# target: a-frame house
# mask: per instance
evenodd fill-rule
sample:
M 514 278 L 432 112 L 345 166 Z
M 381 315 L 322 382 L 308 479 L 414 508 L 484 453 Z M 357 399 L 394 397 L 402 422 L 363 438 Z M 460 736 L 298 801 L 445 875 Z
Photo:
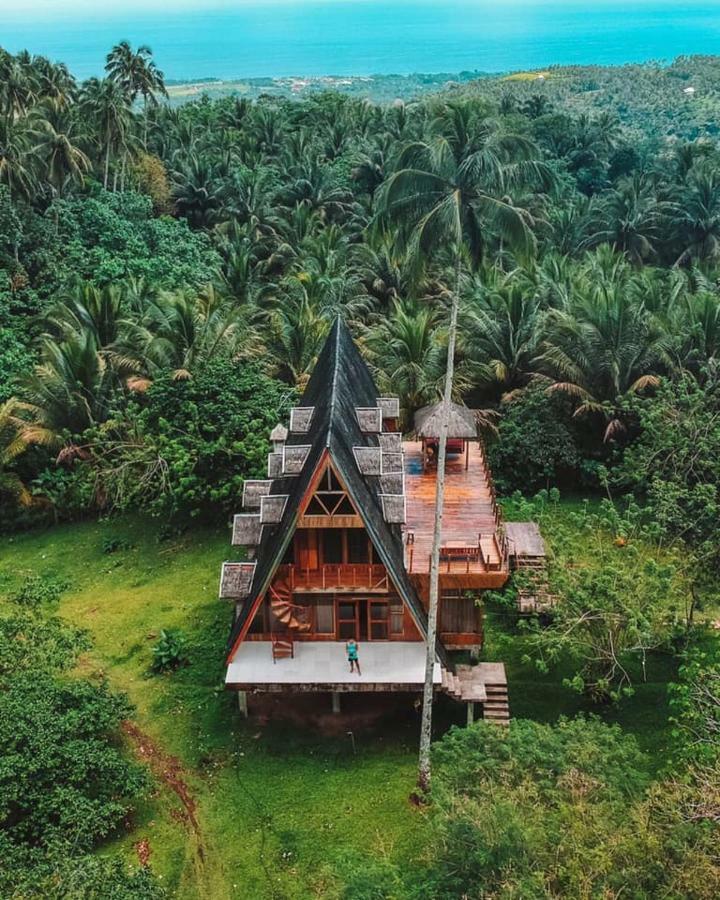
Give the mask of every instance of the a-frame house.
M 228 646 L 226 686 L 239 692 L 245 710 L 247 691 L 330 692 L 336 709 L 341 691 L 421 691 L 424 680 L 429 558 L 424 558 L 432 528 L 435 477 L 420 457 L 426 443 L 405 442 L 398 431 L 399 407 L 396 398 L 379 397 L 370 372 L 340 318 L 330 332 L 299 406 L 291 411 L 288 429 L 279 424 L 273 431 L 266 478 L 244 483 L 243 511 L 234 518 L 233 545 L 245 548 L 245 560 L 223 563 L 220 597 L 235 602 L 236 614 Z M 457 699 L 489 706 L 487 679 L 504 682 L 498 667 L 454 667 L 449 650 L 482 646 L 482 616 L 475 597 L 466 591 L 502 586 L 508 575 L 497 511 L 490 499 L 485 460 L 479 441 L 473 449 L 471 469 L 469 443 L 463 440 L 457 481 L 453 481 L 453 460 L 448 465 L 448 486 L 455 485 L 461 493 L 460 535 L 454 535 L 452 506 L 458 499 L 446 488 L 449 536 L 442 559 L 440 625 L 436 649 L 435 683 Z M 360 644 L 361 675 L 349 672 L 344 643 L 352 637 Z M 474 478 L 483 494 L 472 498 Z

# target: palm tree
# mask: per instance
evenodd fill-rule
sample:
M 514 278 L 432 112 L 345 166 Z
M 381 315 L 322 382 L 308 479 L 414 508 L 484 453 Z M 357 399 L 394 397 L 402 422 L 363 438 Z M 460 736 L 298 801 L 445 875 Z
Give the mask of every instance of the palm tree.
M 452 399 L 460 288 L 464 261 L 476 268 L 482 259 L 490 233 L 513 244 L 521 254 L 528 255 L 533 245 L 532 218 L 526 210 L 512 202 L 509 193 L 534 181 L 544 186 L 552 183 L 553 178 L 546 166 L 537 160 L 537 149 L 526 139 L 496 131 L 470 102 L 446 105 L 432 123 L 433 139 L 429 142 L 411 144 L 400 155 L 399 170 L 392 175 L 384 188 L 382 200 L 384 213 L 398 224 L 400 239 L 406 243 L 421 263 L 439 255 L 452 263 L 447 359 L 442 400 L 448 413 Z M 439 582 L 439 565 L 444 497 L 448 418 L 444 415 L 439 436 L 435 514 L 430 576 L 426 665 L 420 745 L 418 784 L 426 792 L 430 786 L 430 751 Z
M 93 123 L 103 161 L 103 185 L 107 191 L 109 186 L 110 164 L 113 157 L 122 153 L 124 158 L 129 146 L 133 119 L 126 95 L 118 83 L 110 79 L 98 79 L 94 78 L 83 84 L 82 106 L 89 119 Z
M 36 184 L 34 172 L 36 157 L 36 153 L 31 134 L 26 121 L 11 122 L 0 118 L 0 184 L 5 184 L 13 197 L 28 200 L 32 197 Z
M 172 190 L 178 214 L 186 218 L 193 227 L 209 226 L 218 218 L 223 208 L 226 186 L 212 162 L 193 152 L 176 167 L 172 174 Z
M 442 389 L 445 358 L 440 322 L 440 312 L 430 305 L 407 300 L 395 302 L 387 315 L 368 330 L 364 343 L 372 363 L 380 389 L 398 396 L 405 420 L 411 423 L 414 412 L 435 399 Z
M 49 332 L 56 334 L 60 341 L 86 331 L 92 335 L 98 347 L 104 350 L 114 344 L 121 337 L 123 316 L 126 311 L 124 286 L 118 284 L 108 285 L 102 288 L 88 282 L 80 281 L 62 296 L 54 308 L 49 313 L 45 324 Z
M 526 386 L 536 370 L 536 360 L 542 329 L 543 311 L 536 287 L 524 273 L 517 272 L 501 277 L 500 282 L 486 290 L 481 283 L 469 290 L 466 305 L 466 341 L 468 356 L 479 364 L 479 379 L 485 385 L 493 385 L 505 394 Z
M 676 345 L 673 349 L 673 355 L 677 360 L 677 367 L 686 369 L 698 376 L 720 363 L 720 296 L 709 290 L 704 290 L 696 294 L 686 291 L 671 317 L 670 332 L 675 338 Z
M 149 105 L 157 106 L 157 94 L 167 96 L 163 74 L 157 67 L 152 58 L 152 50 L 146 45 L 142 45 L 134 52 L 128 41 L 122 41 L 112 49 L 107 56 L 105 69 L 109 77 L 122 88 L 130 104 L 134 103 L 138 95 L 143 97 L 144 128 L 143 145 L 147 147 Z
M 575 417 L 599 416 L 605 425 L 603 438 L 606 442 L 623 434 L 627 429 L 622 410 L 624 397 L 657 385 L 660 374 L 671 366 L 669 337 L 656 317 L 650 314 L 631 288 L 632 283 L 621 258 L 602 252 L 591 261 L 575 280 L 571 303 L 547 312 L 546 333 L 539 358 L 542 366 L 552 381 L 551 389 L 567 394 L 577 401 Z
M 662 233 L 662 205 L 658 201 L 648 181 L 641 176 L 634 176 L 602 196 L 590 209 L 588 227 L 590 234 L 582 245 L 591 248 L 606 243 L 618 251 L 625 252 L 636 266 L 656 255 L 657 245 Z
M 60 443 L 63 433 L 78 435 L 90 427 L 106 421 L 119 381 L 91 330 L 71 334 L 59 342 L 53 337 L 44 337 L 40 343 L 40 362 L 33 373 L 22 381 L 22 392 L 29 402 L 37 428 Z
M 57 196 L 62 196 L 65 186 L 71 182 L 81 182 L 91 168 L 91 161 L 74 141 L 73 128 L 67 113 L 59 106 L 58 102 L 46 99 L 33 110 L 31 121 L 37 142 L 35 150 L 37 158 L 42 161 L 45 168 L 45 178 Z
M 25 114 L 32 105 L 36 98 L 37 88 L 32 70 L 29 66 L 25 65 L 17 58 L 2 51 L 0 58 L 0 99 L 6 128 L 19 118 Z
M 720 178 L 714 167 L 695 172 L 673 201 L 668 203 L 668 207 L 671 224 L 677 235 L 677 241 L 682 250 L 675 262 L 676 266 L 685 265 L 694 261 L 701 265 L 716 262 L 720 257 Z
M 29 424 L 24 415 L 28 407 L 12 397 L 0 405 L 0 499 L 4 497 L 24 506 L 30 505 L 31 496 L 27 488 L 17 474 L 9 470 L 10 464 L 24 452 L 29 442 Z
M 299 290 L 285 296 L 281 302 L 275 304 L 262 316 L 263 324 L 262 331 L 264 344 L 274 362 L 279 377 L 291 384 L 297 385 L 301 390 L 306 385 L 331 325 L 332 317 L 318 308 L 309 298 L 306 292 Z
M 157 296 L 148 298 L 145 308 L 138 320 L 125 320 L 120 337 L 108 349 L 108 355 L 117 371 L 126 376 L 135 373 L 128 383 L 134 390 L 143 390 L 154 379 L 168 371 L 175 380 L 189 379 L 207 361 L 221 354 L 233 356 L 253 337 L 247 322 L 245 311 L 211 284 L 198 291 L 160 292 Z

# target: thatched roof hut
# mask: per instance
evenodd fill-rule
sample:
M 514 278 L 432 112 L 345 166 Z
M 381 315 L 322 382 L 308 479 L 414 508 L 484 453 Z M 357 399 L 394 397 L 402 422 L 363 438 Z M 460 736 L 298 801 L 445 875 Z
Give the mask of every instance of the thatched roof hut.
M 472 440 L 478 438 L 478 425 L 475 411 L 456 403 L 450 403 L 449 418 L 448 438 Z M 445 407 L 443 402 L 421 408 L 414 416 L 414 428 L 418 436 L 423 439 L 438 439 Z

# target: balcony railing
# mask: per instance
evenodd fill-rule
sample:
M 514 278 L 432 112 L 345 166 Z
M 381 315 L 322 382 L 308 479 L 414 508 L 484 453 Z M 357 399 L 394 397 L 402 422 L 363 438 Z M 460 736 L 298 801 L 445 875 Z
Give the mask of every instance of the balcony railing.
M 336 590 L 382 592 L 390 590 L 387 571 L 383 565 L 377 564 L 348 563 L 346 564 L 324 564 L 315 568 L 305 567 L 295 564 L 288 564 L 280 567 L 280 574 L 291 591 L 316 590 Z

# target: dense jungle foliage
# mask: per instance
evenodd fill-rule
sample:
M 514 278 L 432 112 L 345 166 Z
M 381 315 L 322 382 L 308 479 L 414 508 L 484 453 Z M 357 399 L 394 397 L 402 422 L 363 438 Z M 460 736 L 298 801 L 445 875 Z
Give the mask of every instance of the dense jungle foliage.
M 439 794 L 430 816 L 436 840 L 410 881 L 390 864 L 370 870 L 348 858 L 339 897 L 717 896 L 720 890 L 717 643 L 711 618 L 717 606 L 720 523 L 720 148 L 703 112 L 717 85 L 717 59 L 681 61 L 657 83 L 629 67 L 588 86 L 582 107 L 575 91 L 519 79 L 484 81 L 414 102 L 378 105 L 330 92 L 297 102 L 281 98 L 200 100 L 172 109 L 150 51 L 122 43 L 108 55 L 106 77 L 78 84 L 62 63 L 0 51 L 0 528 L 12 530 L 142 508 L 180 521 L 191 515 L 222 523 L 236 507 L 242 478 L 262 471 L 268 432 L 302 389 L 335 316 L 346 319 L 384 390 L 400 396 L 405 425 L 420 406 L 437 399 L 446 367 L 449 304 L 459 296 L 460 316 L 455 394 L 481 413 L 499 488 L 552 500 L 560 489 L 606 496 L 601 515 L 574 523 L 590 535 L 604 568 L 588 571 L 568 557 L 550 574 L 563 601 L 553 622 L 527 625 L 528 645 L 541 670 L 570 659 L 569 685 L 599 703 L 623 700 L 655 651 L 683 663 L 677 690 L 677 760 L 653 782 L 633 740 L 593 720 L 544 726 L 517 721 L 507 742 L 481 725 L 448 736 L 438 748 Z M 0 847 L 15 864 L 1 890 L 14 896 L 76 896 L 159 897 L 163 893 L 144 867 L 134 873 L 89 853 L 118 830 L 148 782 L 118 748 L 117 731 L 128 705 L 103 684 L 67 677 L 86 640 L 46 612 L 60 586 L 30 582 L 11 598 L 12 614 L 0 621 Z M 629 544 L 676 555 L 639 559 L 635 576 L 609 554 Z M 620 98 L 639 91 L 656 113 L 645 131 Z M 31 644 L 47 663 L 39 680 L 15 664 Z

